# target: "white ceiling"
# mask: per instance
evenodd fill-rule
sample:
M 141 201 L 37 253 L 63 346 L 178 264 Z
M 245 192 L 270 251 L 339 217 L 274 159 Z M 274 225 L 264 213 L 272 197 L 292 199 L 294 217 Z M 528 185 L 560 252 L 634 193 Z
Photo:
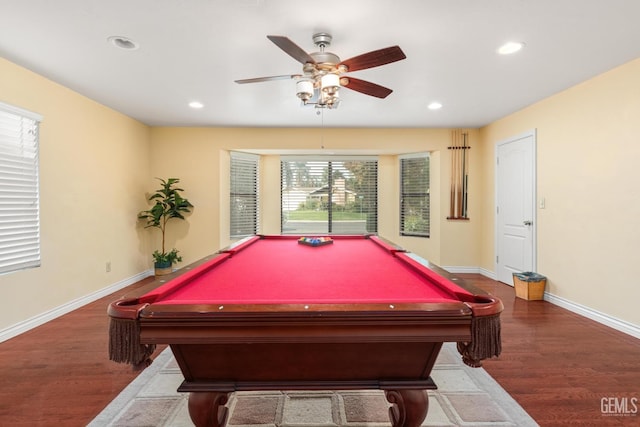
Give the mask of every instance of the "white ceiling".
M 640 0 L 343 0 L 339 1 L 263 0 L 0 0 L 0 55 L 114 109 L 150 125 L 184 126 L 349 127 L 479 127 L 640 56 Z M 241 85 L 234 83 L 236 79 L 300 73 L 302 66 L 266 38 L 266 34 L 286 36 L 307 52 L 316 51 L 311 35 L 321 31 L 332 33 L 334 41 L 329 49 L 343 60 L 373 50 L 399 44 L 408 59 L 376 68 L 355 72 L 351 75 L 395 90 L 387 99 L 378 99 L 342 88 L 340 108 L 317 115 L 314 108 L 302 107 L 295 95 L 295 80 L 283 80 Z M 122 51 L 106 41 L 109 36 L 125 36 L 139 43 L 138 50 Z M 499 56 L 495 50 L 506 41 L 525 41 L 526 48 L 512 56 Z M 439 101 L 445 106 L 436 112 L 426 108 L 431 101 Z M 206 106 L 194 111 L 187 104 L 196 99 Z

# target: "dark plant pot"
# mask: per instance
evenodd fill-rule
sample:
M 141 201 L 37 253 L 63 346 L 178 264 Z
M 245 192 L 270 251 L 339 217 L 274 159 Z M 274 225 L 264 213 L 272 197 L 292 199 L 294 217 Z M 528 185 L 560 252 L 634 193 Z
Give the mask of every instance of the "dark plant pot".
M 154 262 L 155 275 L 158 276 L 170 274 L 172 272 L 171 263 L 169 262 Z

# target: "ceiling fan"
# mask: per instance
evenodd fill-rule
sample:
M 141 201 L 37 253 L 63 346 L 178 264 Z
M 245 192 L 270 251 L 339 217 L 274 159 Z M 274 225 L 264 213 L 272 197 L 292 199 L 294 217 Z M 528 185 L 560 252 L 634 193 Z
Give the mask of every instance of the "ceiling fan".
M 285 36 L 270 35 L 266 37 L 286 53 L 303 65 L 302 74 L 283 75 L 236 80 L 235 82 L 241 84 L 261 82 L 276 80 L 293 79 L 297 80 L 296 87 L 296 94 L 302 101 L 303 105 L 314 105 L 318 108 L 336 108 L 339 104 L 339 88 L 344 87 L 368 95 L 379 98 L 385 98 L 392 93 L 391 89 L 377 84 L 345 75 L 350 72 L 371 68 L 403 60 L 406 56 L 399 46 L 393 46 L 365 53 L 343 61 L 335 54 L 324 50 L 330 45 L 332 38 L 330 34 L 322 32 L 313 35 L 313 43 L 319 48 L 318 52 L 308 53 Z

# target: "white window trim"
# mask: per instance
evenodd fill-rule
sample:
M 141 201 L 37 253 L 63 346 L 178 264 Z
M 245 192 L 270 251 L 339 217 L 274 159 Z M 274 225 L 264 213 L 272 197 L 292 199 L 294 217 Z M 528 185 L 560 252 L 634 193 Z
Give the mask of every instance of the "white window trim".
M 255 204 L 256 202 L 255 211 L 255 230 L 258 234 L 260 225 L 259 209 L 260 199 L 259 189 L 260 183 L 260 164 L 261 156 L 256 154 L 236 151 L 230 151 L 230 162 L 236 159 L 252 162 L 255 162 L 256 168 L 256 175 L 255 177 L 256 181 L 255 186 L 256 195 Z M 239 237 L 243 237 L 246 235 L 238 235 L 234 234 L 232 229 L 233 213 L 230 211 L 230 238 L 235 239 Z M 233 203 L 230 199 L 230 209 L 233 205 Z M 230 165 L 230 171 L 231 169 L 231 163 Z M 232 184 L 230 181 L 230 187 Z
M 37 113 L 8 104 L 0 102 L 0 111 L 2 111 L 22 116 L 33 120 L 39 123 L 43 121 L 43 116 Z
M 43 118 L 41 115 L 24 109 L 0 102 L 0 113 L 3 117 L 4 123 L 11 123 L 12 120 L 29 121 L 36 131 L 35 137 L 29 138 L 13 137 L 11 133 L 3 133 L 0 128 L 0 142 L 6 151 L 0 153 L 0 176 L 5 184 L 0 186 L 0 191 L 6 194 L 0 202 L 0 213 L 2 217 L 0 221 L 0 275 L 29 268 L 39 267 L 41 263 L 39 175 L 39 125 Z M 34 157 L 28 161 L 22 161 L 20 156 L 12 152 L 25 146 Z M 10 131 L 14 128 L 3 128 Z
M 281 167 L 281 212 L 284 219 L 282 186 L 283 184 L 282 167 L 283 163 L 292 162 L 330 163 L 335 163 L 355 161 L 366 162 L 374 162 L 375 164 L 377 179 L 372 183 L 375 188 L 375 211 L 370 213 L 375 215 L 375 233 L 379 228 L 379 216 L 378 211 L 379 201 L 379 187 L 378 183 L 379 175 L 379 156 L 373 155 L 342 155 L 338 154 L 332 155 L 280 155 Z M 299 231 L 293 231 L 285 232 L 284 229 L 280 229 L 283 234 L 299 234 Z M 328 231 L 331 234 L 340 234 L 333 231 Z M 317 233 L 323 233 L 327 231 L 322 231 Z M 353 234 L 351 231 L 346 234 Z M 333 226 L 335 222 L 330 225 Z
M 400 155 L 398 157 L 398 168 L 400 173 L 399 180 L 400 185 L 399 190 L 400 198 L 404 194 L 402 189 L 403 185 L 402 166 L 402 160 L 408 159 L 425 158 L 429 159 L 429 174 L 431 170 L 430 157 L 430 152 L 419 152 L 417 153 L 412 153 Z M 400 235 L 407 237 L 429 238 L 431 234 L 430 226 L 427 235 L 416 233 L 411 233 L 403 230 L 402 227 L 403 214 L 402 209 L 402 200 L 399 200 L 399 204 L 398 206 L 400 211 L 399 214 L 400 219 L 399 230 Z M 430 183 L 426 193 L 430 195 Z M 431 212 L 429 209 L 429 224 L 431 221 Z M 428 181 L 431 181 L 430 176 Z

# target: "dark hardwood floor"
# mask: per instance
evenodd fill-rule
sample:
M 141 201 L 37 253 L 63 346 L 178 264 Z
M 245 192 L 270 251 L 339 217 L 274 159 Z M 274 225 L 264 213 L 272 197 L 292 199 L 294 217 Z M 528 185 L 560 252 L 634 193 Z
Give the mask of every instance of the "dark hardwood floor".
M 499 358 L 485 362 L 485 368 L 541 426 L 623 426 L 640 425 L 640 413 L 623 416 L 607 416 L 602 413 L 601 403 L 604 398 L 611 410 L 625 400 L 633 411 L 632 398 L 640 399 L 640 340 L 616 331 L 543 301 L 527 301 L 515 298 L 513 288 L 477 274 L 461 274 L 466 281 L 502 298 L 506 308 L 502 316 L 503 352 Z M 147 279 L 122 291 L 104 298 L 12 339 L 0 344 L 0 426 L 85 426 L 138 374 L 126 366 L 110 362 L 107 357 L 108 319 L 105 306 L 130 290 L 151 280 Z
M 500 357 L 483 363 L 485 370 L 542 426 L 640 426 L 640 340 L 605 326 L 544 301 L 527 301 L 514 297 L 514 288 L 478 275 L 461 275 L 468 281 L 501 298 L 506 306 L 501 316 L 503 351 Z M 603 415 L 601 404 L 604 398 L 609 405 L 616 405 L 614 398 L 620 403 L 627 401 L 632 410 L 631 398 L 638 399 L 638 413 L 625 416 Z

